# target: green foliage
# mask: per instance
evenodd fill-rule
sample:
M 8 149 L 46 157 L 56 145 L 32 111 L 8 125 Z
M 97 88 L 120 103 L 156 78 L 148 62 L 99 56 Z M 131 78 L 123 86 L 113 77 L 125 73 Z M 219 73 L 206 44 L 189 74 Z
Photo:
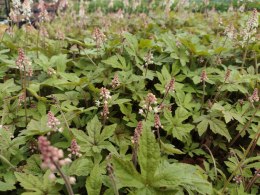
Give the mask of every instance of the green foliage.
M 86 181 L 86 187 L 88 194 L 93 195 L 100 194 L 100 192 L 102 184 L 101 170 L 99 166 L 100 165 L 96 165 L 92 170 L 89 177 Z
M 140 166 L 140 173 L 136 171 L 136 170 L 132 163 L 117 156 L 114 156 L 112 162 L 114 166 L 116 179 L 120 182 L 118 188 L 126 187 L 135 188 L 132 192 L 136 194 L 160 194 L 164 193 L 168 194 L 173 193 L 181 193 L 185 189 L 190 194 L 196 191 L 202 194 L 212 194 L 212 188 L 210 184 L 203 175 L 203 171 L 199 169 L 194 166 L 189 165 L 180 163 L 175 163 L 171 164 L 161 158 L 160 153 L 160 149 L 158 144 L 149 126 L 145 126 L 142 132 L 139 144 L 138 155 L 138 162 Z
M 174 117 L 171 116 L 171 112 L 167 111 L 164 114 L 165 119 L 166 117 L 167 122 L 164 126 L 167 132 L 171 133 L 173 136 L 181 141 L 183 141 L 187 140 L 189 136 L 191 131 L 195 126 L 191 124 L 187 124 L 183 123 L 190 115 L 190 114 L 188 111 L 181 107 L 180 107 L 176 109 Z
M 22 173 L 16 172 L 15 175 L 18 181 L 23 188 L 26 192 L 21 193 L 24 195 L 34 194 L 45 195 L 43 194 L 53 195 L 60 194 L 59 191 L 60 191 L 62 186 L 54 183 L 55 182 L 50 181 L 48 177 L 50 173 L 51 172 L 46 172 L 44 176 L 43 177 L 43 182 L 40 177 L 37 177 L 33 175 L 29 174 Z
M 29 25 L 24 25 L 21 30 L 15 25 L 3 31 L 0 24 L 0 153 L 0 192 L 8 194 L 67 194 L 65 183 L 58 173 L 54 172 L 57 178 L 53 182 L 49 178 L 50 170 L 42 169 L 42 158 L 38 148 L 37 138 L 42 135 L 47 137 L 51 145 L 62 150 L 65 158 L 70 157 L 73 162 L 60 168 L 68 176 L 75 177 L 76 181 L 72 186 L 74 194 L 123 194 L 206 194 L 259 194 L 259 148 L 260 144 L 259 131 L 260 122 L 259 87 L 259 27 L 255 27 L 248 38 L 244 34 L 248 24 L 259 19 L 249 20 L 254 15 L 251 11 L 252 5 L 259 6 L 244 0 L 245 12 L 237 10 L 243 3 L 233 2 L 234 10 L 222 13 L 210 10 L 213 6 L 222 11 L 226 11 L 230 4 L 217 1 L 192 1 L 161 1 L 129 1 L 131 6 L 124 5 L 125 1 L 114 0 L 114 7 L 107 1 L 79 1 L 80 6 L 76 2 L 63 13 L 59 11 L 57 16 L 50 22 L 40 22 L 36 29 Z M 17 65 L 19 47 L 23 49 L 33 71 L 31 76 Z M 53 112 L 58 130 L 51 127 L 48 117 L 48 111 Z M 78 153 L 72 154 L 71 143 L 76 141 L 80 147 Z M 138 132 L 137 124 L 142 121 L 143 126 L 142 133 Z M 234 32 L 230 30 L 230 24 L 234 25 Z M 235 33 L 236 38 L 232 38 L 230 33 Z M 84 7 L 87 14 L 82 16 Z
M 106 126 L 101 132 L 102 126 L 97 117 L 96 115 L 87 125 L 87 134 L 80 130 L 74 129 L 72 129 L 72 132 L 76 139 L 81 143 L 83 143 L 79 145 L 81 146 L 81 151 L 86 153 L 89 154 L 98 154 L 103 150 L 105 149 L 113 153 L 117 152 L 116 151 L 115 147 L 113 146 L 111 142 L 107 141 L 107 139 L 111 137 L 113 135 L 116 128 L 116 124 Z

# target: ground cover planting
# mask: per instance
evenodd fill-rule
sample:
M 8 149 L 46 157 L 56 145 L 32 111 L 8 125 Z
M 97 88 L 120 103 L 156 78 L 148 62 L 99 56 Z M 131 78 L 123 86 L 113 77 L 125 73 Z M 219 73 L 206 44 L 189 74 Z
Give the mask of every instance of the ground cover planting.
M 259 194 L 260 174 L 260 140 L 259 65 L 260 58 L 259 5 L 257 1 L 236 1 L 229 3 L 218 1 L 104 1 L 37 1 L 11 1 L 8 22 L 0 23 L 0 170 L 0 194 L 46 195 L 63 194 L 115 195 L 134 194 L 140 195 L 229 194 L 234 195 Z

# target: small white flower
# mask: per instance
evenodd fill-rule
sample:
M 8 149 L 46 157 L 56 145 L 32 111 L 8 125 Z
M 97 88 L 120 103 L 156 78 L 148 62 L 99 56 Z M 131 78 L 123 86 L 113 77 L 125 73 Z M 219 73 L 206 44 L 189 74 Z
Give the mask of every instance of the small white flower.
M 142 115 L 144 113 L 143 109 L 139 109 L 139 112 L 138 113 Z
M 98 108 L 99 107 L 101 103 L 98 99 L 97 101 L 96 99 L 95 104 Z
M 158 113 L 159 112 L 159 108 L 157 107 L 158 106 L 154 107 L 154 113 Z
M 75 184 L 76 180 L 76 178 L 74 177 L 69 177 L 69 180 L 70 184 Z
M 49 179 L 52 181 L 56 179 L 56 177 L 54 173 L 52 173 L 49 175 Z

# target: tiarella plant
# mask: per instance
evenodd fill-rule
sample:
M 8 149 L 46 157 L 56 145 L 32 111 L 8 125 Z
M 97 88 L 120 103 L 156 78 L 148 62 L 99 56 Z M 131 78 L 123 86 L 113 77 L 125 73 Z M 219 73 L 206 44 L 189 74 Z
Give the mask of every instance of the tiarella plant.
M 12 4 L 12 10 L 9 16 L 10 26 L 0 26 L 0 186 L 0 194 L 77 194 L 103 195 L 144 194 L 152 195 L 171 194 L 259 194 L 260 175 L 259 150 L 260 145 L 259 60 L 259 4 L 249 1 L 235 1 L 230 6 L 221 1 L 151 1 L 82 1 L 76 2 L 64 0 L 31 2 L 15 0 Z

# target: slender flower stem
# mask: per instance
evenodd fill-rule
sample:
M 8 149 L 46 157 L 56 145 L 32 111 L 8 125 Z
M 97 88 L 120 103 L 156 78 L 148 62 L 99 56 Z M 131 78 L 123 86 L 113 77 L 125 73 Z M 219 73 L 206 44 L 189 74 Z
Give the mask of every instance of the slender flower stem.
M 260 132 L 260 128 L 259 128 L 257 133 L 256 133 L 254 137 L 251 141 L 249 145 L 244 153 L 244 154 L 241 160 L 237 165 L 235 169 L 230 176 L 226 182 L 225 180 L 224 186 L 222 190 L 221 194 L 225 194 L 224 193 L 227 187 L 231 180 L 238 170 L 243 164 L 252 147 L 254 142 L 255 142 L 255 139 L 259 136 Z
M 165 100 L 165 99 L 167 96 L 170 90 L 173 89 L 174 91 L 174 84 L 175 80 L 173 77 L 170 82 L 166 88 L 166 91 L 163 98 L 161 102 L 158 106 L 158 108 L 160 108 Z
M 260 171 L 260 169 L 258 169 L 251 180 L 249 182 L 246 187 L 245 191 L 248 192 L 252 186 L 259 177 Z
M 138 148 L 137 144 L 134 144 L 134 146 L 132 156 L 132 161 L 135 167 L 137 166 L 137 152 Z
M 201 145 L 203 146 L 207 149 L 211 156 L 213 162 L 215 175 L 217 178 L 217 171 L 216 162 L 212 152 L 211 151 L 209 147 L 205 144 Z
M 258 65 L 257 56 L 256 52 L 254 52 L 255 64 L 255 74 L 258 75 Z
M 158 106 L 158 108 L 160 108 L 165 100 L 165 98 L 166 98 L 168 94 L 170 89 L 168 89 L 165 94 L 161 102 Z
M 204 103 L 205 99 L 204 101 L 205 97 L 205 89 L 206 87 L 205 80 L 203 80 L 203 94 L 201 104 L 201 112 L 202 114 L 202 110 Z
M 69 180 L 68 176 L 65 175 L 58 164 L 55 162 L 53 162 L 53 163 L 57 169 L 63 179 L 65 183 L 66 188 L 69 195 L 74 195 L 71 185 L 69 181 Z
M 26 99 L 27 95 L 26 92 L 27 94 L 26 87 L 26 69 L 24 65 L 23 67 L 24 70 L 23 74 L 21 70 L 20 73 L 20 75 L 22 84 L 22 88 L 24 95 L 24 100 L 25 98 L 24 104 L 25 116 L 25 120 L 26 126 L 28 121 L 27 110 L 27 104 Z
M 113 172 L 113 168 L 111 164 L 109 163 L 107 168 L 109 177 L 111 181 L 114 192 L 115 195 L 119 195 L 119 194 L 116 184 L 115 178 Z
M 68 128 L 69 132 L 71 132 L 68 122 L 64 113 L 60 105 L 60 104 L 59 100 L 55 98 L 55 100 L 56 102 L 57 100 L 56 105 L 58 108 L 60 112 L 65 123 L 67 128 Z
M 159 128 L 156 128 L 157 135 L 157 139 L 160 147 L 161 147 L 161 141 Z
M 253 155 L 252 154 L 255 148 L 259 138 L 260 138 L 260 132 L 254 142 L 250 152 L 249 155 Z
M 149 111 L 150 103 L 149 101 L 147 108 L 145 119 L 146 122 L 148 115 Z
M 246 57 L 248 52 L 248 47 L 249 39 L 248 39 L 246 44 L 246 48 L 244 54 L 243 55 L 243 59 L 241 67 L 243 69 L 246 61 Z
M 239 167 L 239 171 L 242 178 L 242 182 L 244 189 L 245 187 L 245 180 L 243 176 L 242 167 Z M 239 160 L 236 153 L 233 151 L 233 148 L 232 150 L 234 154 L 234 158 L 235 157 L 237 163 L 239 163 Z
M 39 57 L 39 45 L 40 33 L 40 29 L 38 29 L 37 37 L 36 44 L 37 54 L 36 52 L 37 56 L 37 60 Z

